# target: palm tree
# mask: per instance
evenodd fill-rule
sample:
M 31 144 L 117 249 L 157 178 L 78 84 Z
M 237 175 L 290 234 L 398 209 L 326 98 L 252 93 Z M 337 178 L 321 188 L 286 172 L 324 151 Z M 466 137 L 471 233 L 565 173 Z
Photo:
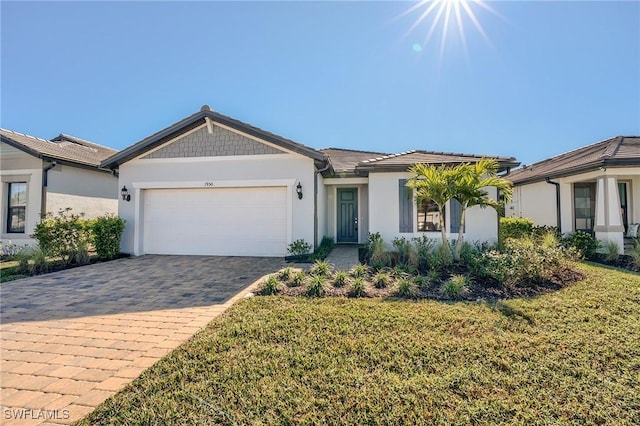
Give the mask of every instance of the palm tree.
M 439 218 L 442 241 L 442 246 L 443 254 L 450 255 L 450 249 L 447 237 L 444 219 L 444 210 L 445 206 L 457 193 L 457 188 L 456 181 L 458 180 L 460 172 L 457 168 L 453 168 L 443 165 L 437 166 L 429 164 L 416 164 L 409 169 L 409 178 L 406 184 L 407 187 L 414 190 L 416 203 L 420 204 L 424 200 L 431 200 L 436 204 L 439 212 Z
M 489 197 L 486 187 L 494 187 L 502 193 L 505 201 L 509 201 L 512 196 L 512 186 L 509 181 L 497 175 L 499 168 L 498 162 L 494 159 L 484 158 L 474 164 L 464 163 L 456 167 L 456 177 L 455 190 L 453 196 L 461 205 L 461 212 L 460 227 L 455 247 L 454 259 L 459 260 L 462 247 L 465 229 L 465 217 L 466 209 L 470 207 L 477 206 L 482 208 L 491 207 L 499 211 L 502 203 Z

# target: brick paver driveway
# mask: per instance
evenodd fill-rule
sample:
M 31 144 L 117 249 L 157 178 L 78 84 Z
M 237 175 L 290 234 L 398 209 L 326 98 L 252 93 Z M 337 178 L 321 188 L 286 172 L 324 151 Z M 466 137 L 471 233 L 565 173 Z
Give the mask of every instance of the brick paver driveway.
M 266 258 L 176 256 L 154 256 L 150 255 L 98 264 L 2 284 L 0 304 L 1 323 L 0 384 L 1 424 L 66 424 L 83 417 L 97 405 L 139 375 L 142 371 L 188 338 L 246 293 L 245 289 L 261 277 L 282 267 L 282 259 Z

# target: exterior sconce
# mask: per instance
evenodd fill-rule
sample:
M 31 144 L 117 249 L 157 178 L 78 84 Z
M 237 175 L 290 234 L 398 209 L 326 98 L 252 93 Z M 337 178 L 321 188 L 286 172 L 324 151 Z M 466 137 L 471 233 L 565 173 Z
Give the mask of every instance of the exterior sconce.
M 121 190 L 122 201 L 123 200 L 129 202 L 131 198 L 131 195 L 130 195 L 126 186 L 123 186 Z
M 296 187 L 296 192 L 298 196 L 298 199 L 302 199 L 303 198 L 302 187 L 301 183 L 299 182 Z

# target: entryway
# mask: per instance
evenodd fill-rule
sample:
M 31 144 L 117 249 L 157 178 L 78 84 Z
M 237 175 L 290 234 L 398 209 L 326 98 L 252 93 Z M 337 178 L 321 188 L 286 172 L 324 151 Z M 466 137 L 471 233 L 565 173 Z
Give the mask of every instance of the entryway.
M 357 188 L 337 188 L 337 224 L 336 243 L 358 243 L 358 192 Z

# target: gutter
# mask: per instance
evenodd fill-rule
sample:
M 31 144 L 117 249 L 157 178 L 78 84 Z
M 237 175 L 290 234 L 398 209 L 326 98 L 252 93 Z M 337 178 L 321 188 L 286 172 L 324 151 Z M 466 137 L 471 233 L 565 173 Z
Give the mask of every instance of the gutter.
M 318 182 L 317 178 L 319 174 L 331 168 L 331 164 L 329 159 L 327 159 L 326 164 L 322 169 L 317 169 L 314 173 L 314 251 L 318 246 Z
M 561 222 L 561 212 L 560 189 L 560 184 L 557 182 L 551 181 L 549 177 L 548 176 L 545 180 L 546 183 L 554 185 L 556 190 L 556 198 L 557 226 L 559 232 L 562 233 Z
M 58 164 L 54 159 L 49 166 L 43 168 L 42 184 L 41 199 L 41 217 L 44 217 L 46 214 L 46 199 L 48 183 L 48 172 L 52 169 Z

